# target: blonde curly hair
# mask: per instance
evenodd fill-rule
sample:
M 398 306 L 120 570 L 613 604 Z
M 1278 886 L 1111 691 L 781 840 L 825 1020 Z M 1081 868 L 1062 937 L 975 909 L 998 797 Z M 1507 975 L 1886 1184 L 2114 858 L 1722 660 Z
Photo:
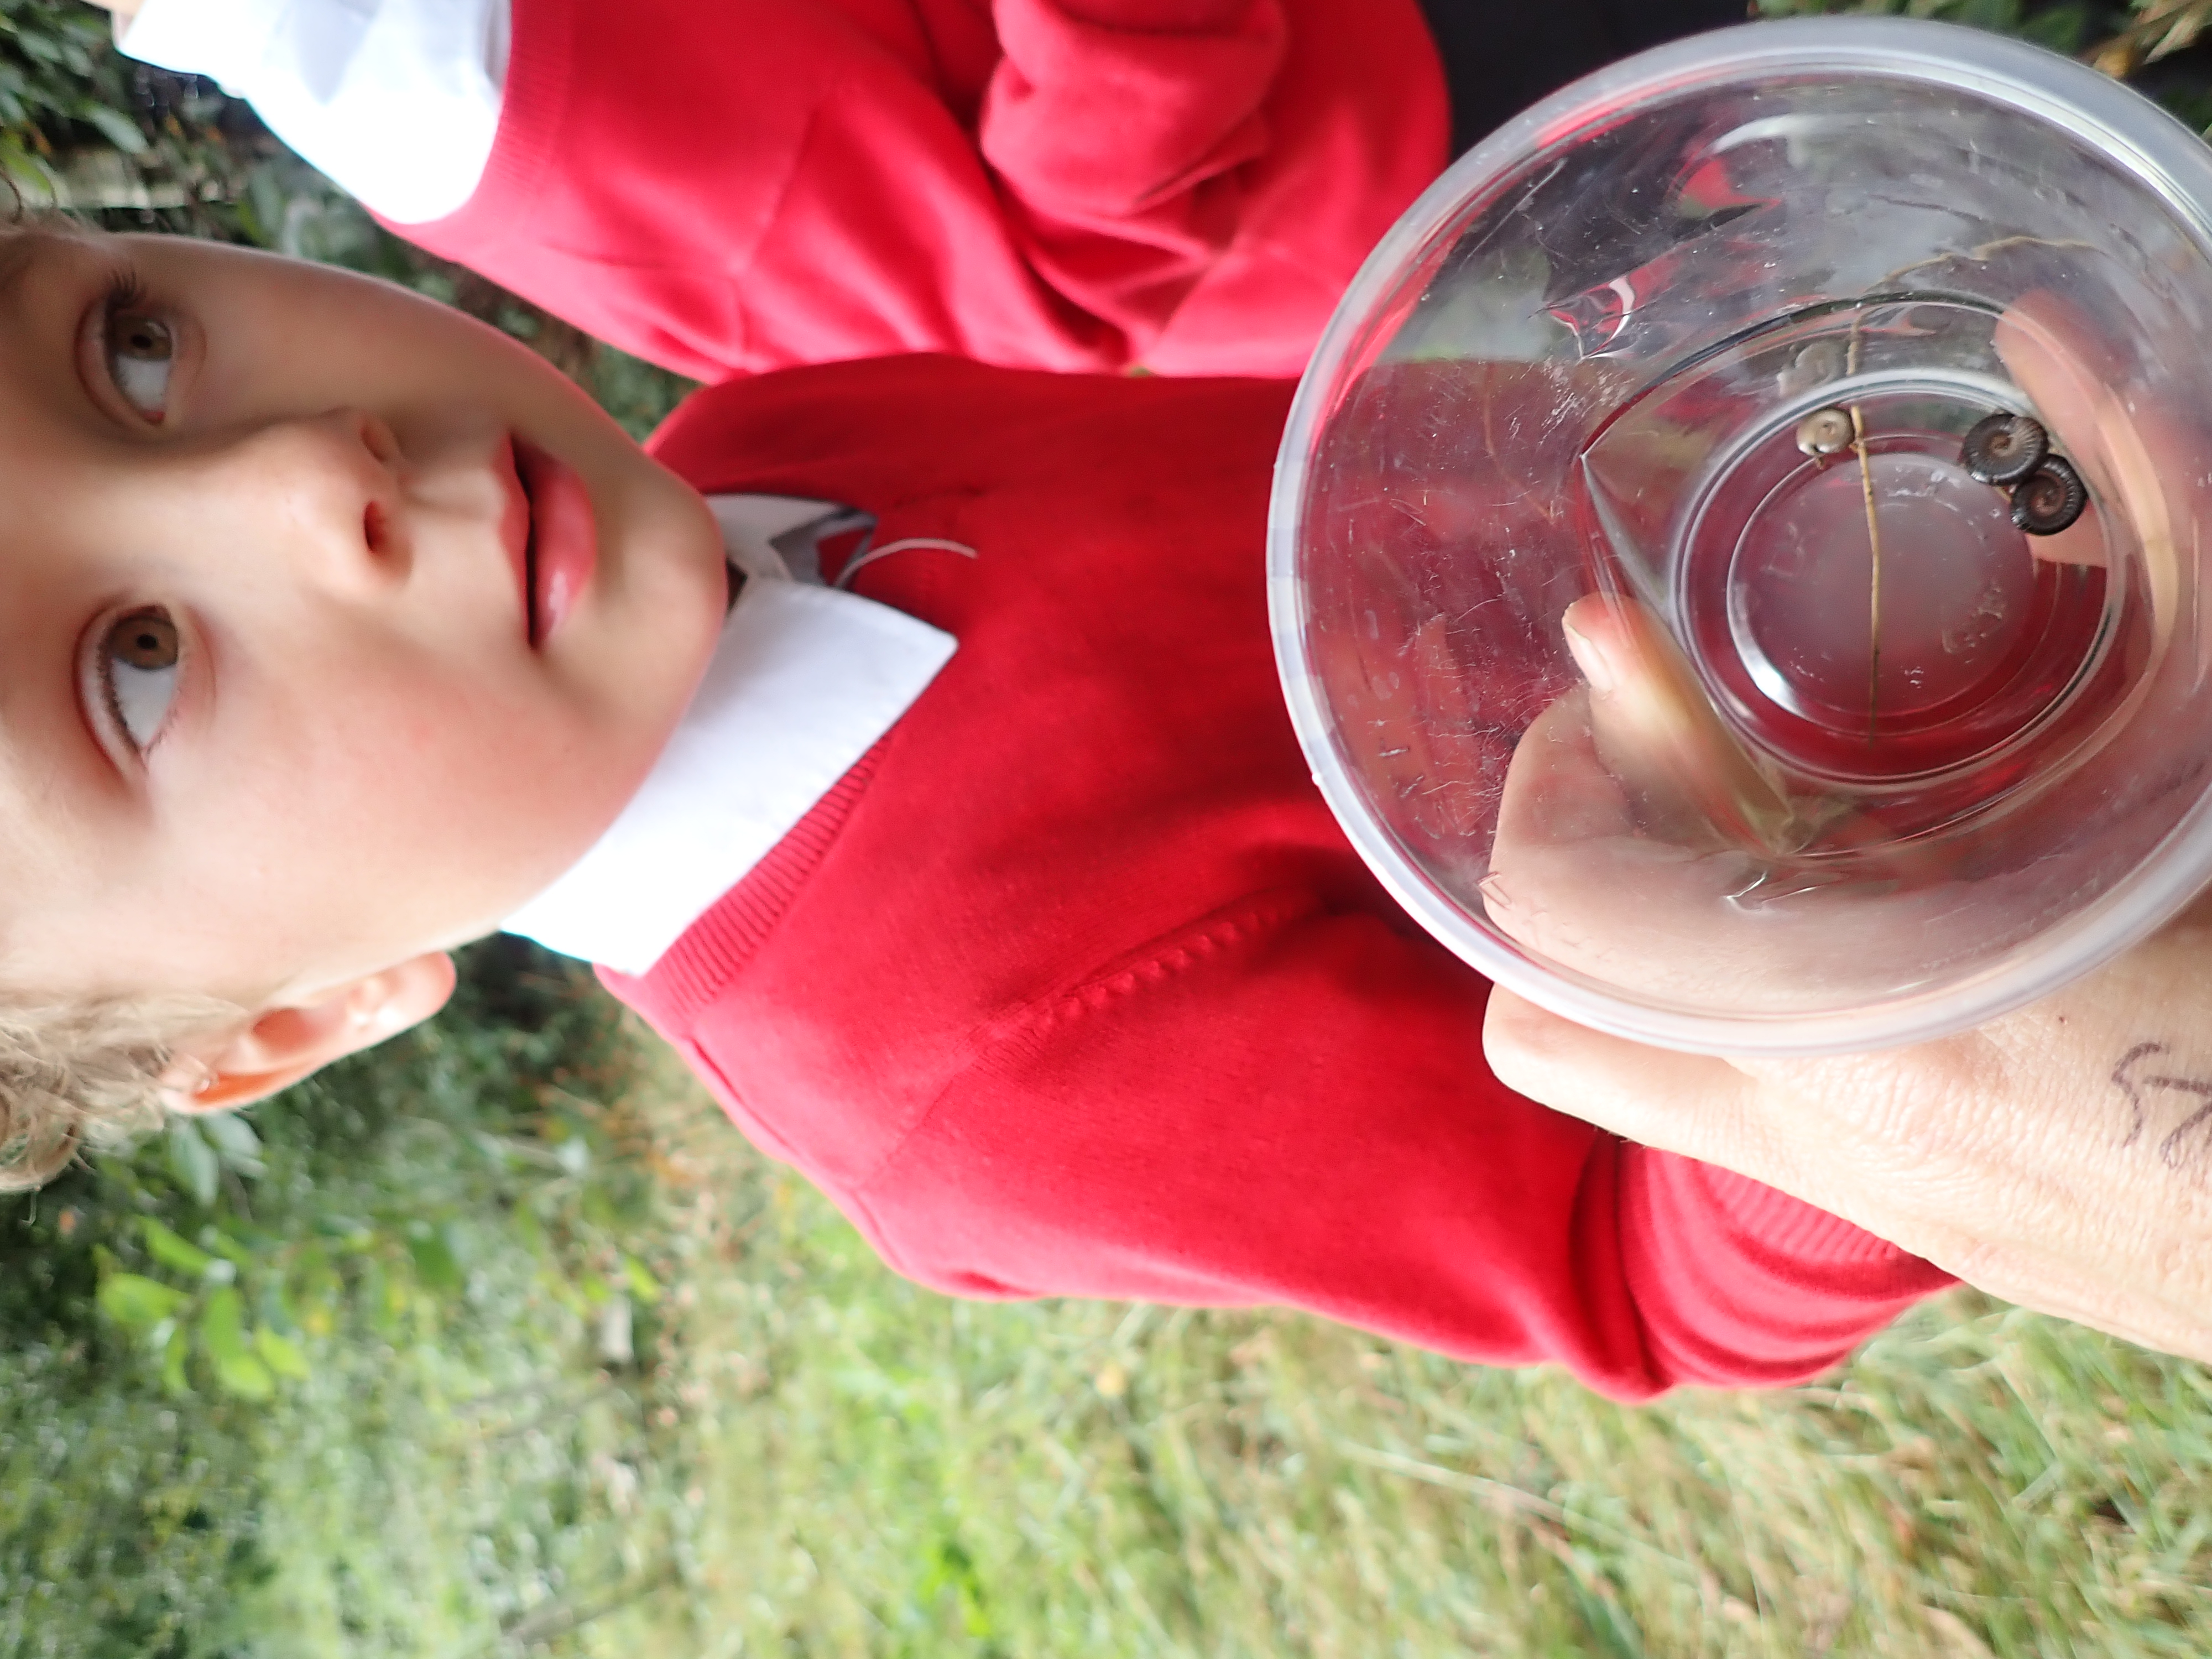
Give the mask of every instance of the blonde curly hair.
M 208 998 L 112 999 L 72 1006 L 0 1000 L 0 1192 L 33 1189 L 58 1174 L 84 1148 L 113 1146 L 161 1123 L 181 1043 L 189 1036 L 214 1028 L 238 1011 Z

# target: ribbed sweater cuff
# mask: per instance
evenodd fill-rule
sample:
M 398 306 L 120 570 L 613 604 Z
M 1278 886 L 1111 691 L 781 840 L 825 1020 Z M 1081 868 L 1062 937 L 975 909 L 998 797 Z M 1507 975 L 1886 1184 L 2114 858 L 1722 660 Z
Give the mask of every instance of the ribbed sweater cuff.
M 1623 1148 L 1623 1251 L 1640 1319 L 1660 1372 L 1679 1382 L 1729 1386 L 1784 1384 L 1820 1373 L 1911 1304 L 1954 1282 L 1944 1272 L 1850 1223 L 1756 1182 L 1694 1160 L 1634 1146 Z

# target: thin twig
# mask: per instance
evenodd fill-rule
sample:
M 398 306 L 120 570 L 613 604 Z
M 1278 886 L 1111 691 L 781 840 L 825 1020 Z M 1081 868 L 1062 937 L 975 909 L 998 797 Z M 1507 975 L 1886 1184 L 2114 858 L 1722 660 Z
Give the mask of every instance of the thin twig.
M 1859 464 L 1863 499 L 1870 547 L 1869 622 L 1869 744 L 1875 742 L 1877 732 L 1882 554 L 1862 405 L 1855 401 L 1847 406 L 1852 427 L 1854 453 Z M 1846 376 L 1855 378 L 1861 369 L 1863 310 L 1853 312 L 1847 355 Z
M 1870 545 L 1869 621 L 1869 743 L 1875 742 L 1877 732 L 1882 564 L 1883 559 L 1864 424 L 1861 406 L 1855 402 L 1849 406 L 1853 431 L 1853 447 L 1859 464 L 1863 505 Z

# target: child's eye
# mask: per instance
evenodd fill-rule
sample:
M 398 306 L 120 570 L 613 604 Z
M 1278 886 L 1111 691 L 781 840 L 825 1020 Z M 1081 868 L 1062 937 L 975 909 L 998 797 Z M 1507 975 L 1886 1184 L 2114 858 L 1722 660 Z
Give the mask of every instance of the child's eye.
M 175 695 L 180 653 L 178 630 L 168 612 L 158 607 L 146 607 L 121 616 L 107 625 L 99 643 L 97 669 L 106 707 L 132 745 L 143 754 L 160 736 Z
M 135 409 L 150 421 L 159 422 L 164 417 L 175 349 L 175 332 L 169 323 L 144 311 L 111 307 L 104 324 L 107 363 L 115 387 Z

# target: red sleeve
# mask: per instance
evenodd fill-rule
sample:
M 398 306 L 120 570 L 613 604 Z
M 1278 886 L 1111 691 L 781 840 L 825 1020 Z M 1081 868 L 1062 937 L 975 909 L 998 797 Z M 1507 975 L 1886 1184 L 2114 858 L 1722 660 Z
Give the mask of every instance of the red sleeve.
M 1258 899 L 1130 960 L 1005 1028 L 884 1163 L 841 1200 L 896 1267 L 963 1295 L 1077 1294 L 1205 1304 L 1283 1304 L 1488 1364 L 1563 1363 L 1602 1392 L 1634 1400 L 1679 1383 L 1774 1384 L 1817 1374 L 1910 1303 L 1949 1281 L 1923 1262 L 1769 1189 L 1617 1140 L 1508 1091 L 1487 1073 L 1479 1039 L 1487 985 L 1433 945 L 1364 912 L 1334 913 L 1297 896 Z
M 613 9 L 589 0 L 518 0 L 501 131 L 471 200 L 444 220 L 397 229 L 629 351 L 708 381 L 794 364 L 927 350 L 1052 370 L 1116 369 L 1140 361 L 1176 373 L 1294 374 L 1364 253 L 1443 162 L 1445 118 L 1440 73 L 1413 0 L 996 0 L 995 38 L 954 39 L 965 6 L 868 4 L 858 0 L 635 0 Z
M 1686 1158 L 1623 1144 L 1625 1261 L 1651 1352 L 1661 1372 L 1679 1382 L 1728 1384 L 1783 1384 L 1806 1376 L 1805 1355 L 1827 1350 L 1838 1354 L 1912 1302 L 1954 1283 L 1951 1276 L 1843 1220 L 1746 1177 Z
M 1149 339 L 1236 234 L 1242 204 L 1240 169 L 1267 154 L 1271 140 L 1266 103 L 1285 57 L 1286 24 L 1279 0 L 996 0 L 993 9 L 1003 53 L 983 102 L 977 145 L 1000 182 L 1035 264 L 1052 287 L 1094 315 L 1120 319 L 1125 332 Z

